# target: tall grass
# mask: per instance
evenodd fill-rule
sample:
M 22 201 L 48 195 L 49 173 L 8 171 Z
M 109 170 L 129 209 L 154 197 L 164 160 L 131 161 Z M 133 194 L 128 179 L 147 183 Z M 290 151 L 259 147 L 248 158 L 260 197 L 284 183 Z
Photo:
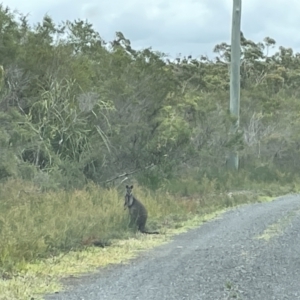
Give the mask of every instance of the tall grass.
M 124 230 L 125 216 L 117 212 L 120 205 L 119 200 L 115 191 L 107 191 L 98 189 L 95 187 L 89 188 L 89 191 L 85 190 L 69 192 L 64 191 L 40 193 L 34 186 L 29 183 L 18 181 L 11 181 L 1 186 L 0 201 L 0 237 L 1 241 L 0 250 L 0 266 L 7 270 L 17 267 L 21 267 L 22 263 L 58 253 L 82 246 L 84 241 L 94 237 L 106 238 L 108 235 L 112 236 L 117 232 L 120 234 Z
M 38 260 L 61 253 L 91 245 L 96 240 L 104 244 L 108 244 L 110 240 L 127 238 L 133 235 L 128 226 L 128 212 L 123 210 L 123 193 L 115 189 L 104 189 L 91 183 L 82 190 L 42 192 L 31 183 L 19 180 L 11 180 L 0 184 L 0 274 L 26 269 L 26 263 Z M 138 186 L 134 188 L 134 193 L 147 207 L 149 214 L 147 225 L 149 229 L 158 229 L 162 232 L 169 227 L 178 227 L 183 220 L 187 220 L 192 215 L 209 213 L 219 209 L 251 201 L 256 201 L 260 195 L 276 195 L 296 191 L 299 180 L 280 186 L 277 181 L 265 183 L 252 181 L 244 174 L 240 173 L 236 175 L 227 175 L 218 179 L 194 175 L 189 177 L 168 181 L 158 190 L 154 192 Z
M 123 209 L 124 201 L 116 189 L 107 190 L 91 184 L 82 190 L 49 192 L 41 192 L 31 183 L 16 180 L 12 180 L 0 185 L 0 268 L 4 271 L 12 271 L 23 268 L 28 261 L 32 261 L 73 249 L 77 249 L 92 244 L 96 239 L 104 244 L 111 239 L 127 238 L 130 234 L 128 227 L 128 212 Z M 161 227 L 165 216 L 173 214 L 185 214 L 188 209 L 182 202 L 174 201 L 174 197 L 165 193 L 164 195 L 158 193 L 154 196 L 148 191 L 136 187 L 135 193 L 139 195 L 149 212 L 149 226 Z

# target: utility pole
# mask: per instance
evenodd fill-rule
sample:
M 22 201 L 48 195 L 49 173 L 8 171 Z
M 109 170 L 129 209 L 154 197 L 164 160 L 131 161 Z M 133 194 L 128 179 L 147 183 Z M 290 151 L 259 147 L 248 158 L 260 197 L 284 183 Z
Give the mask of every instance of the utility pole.
M 232 136 L 236 135 L 239 127 L 240 96 L 240 58 L 241 54 L 240 45 L 241 19 L 241 0 L 233 0 L 232 26 L 231 41 L 231 50 L 230 73 L 230 114 L 233 121 L 230 129 L 230 133 Z M 239 159 L 237 150 L 233 147 L 229 155 L 228 162 L 228 167 L 234 170 L 238 170 L 239 164 Z

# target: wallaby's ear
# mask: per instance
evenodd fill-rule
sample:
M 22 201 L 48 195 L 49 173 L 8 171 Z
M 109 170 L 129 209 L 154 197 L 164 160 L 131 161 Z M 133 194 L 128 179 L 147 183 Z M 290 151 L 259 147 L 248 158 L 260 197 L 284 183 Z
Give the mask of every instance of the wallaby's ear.
M 133 185 L 132 184 L 130 188 L 133 189 Z
M 126 185 L 126 188 L 128 188 L 128 185 Z

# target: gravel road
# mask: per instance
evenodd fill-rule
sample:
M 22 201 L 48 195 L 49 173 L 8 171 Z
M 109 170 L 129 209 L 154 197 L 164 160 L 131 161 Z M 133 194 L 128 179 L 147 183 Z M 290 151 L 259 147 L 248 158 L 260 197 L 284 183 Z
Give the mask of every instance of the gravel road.
M 147 300 L 153 300 L 174 299 L 178 300 L 211 299 L 251 299 L 256 300 L 281 299 L 300 300 L 300 195 L 287 195 L 269 203 L 260 203 L 242 206 L 227 212 L 218 219 L 206 223 L 198 228 L 177 236 L 170 243 L 145 252 L 128 264 L 113 266 L 103 270 L 98 273 L 73 280 L 69 282 L 67 291 L 49 296 L 45 299 L 70 300 L 132 300 L 136 299 Z

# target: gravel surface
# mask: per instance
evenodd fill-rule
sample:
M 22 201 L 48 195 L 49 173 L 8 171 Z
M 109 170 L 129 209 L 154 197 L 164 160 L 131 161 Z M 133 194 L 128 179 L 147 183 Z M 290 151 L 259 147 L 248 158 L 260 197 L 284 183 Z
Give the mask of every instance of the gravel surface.
M 67 291 L 49 296 L 45 299 L 77 300 L 129 300 L 140 299 L 144 300 L 183 299 L 191 300 L 196 299 L 251 299 L 256 300 L 281 299 L 300 299 L 300 195 L 288 195 L 268 203 L 260 203 L 242 206 L 234 209 L 224 214 L 218 219 L 206 223 L 198 228 L 177 236 L 168 244 L 143 253 L 137 259 L 133 259 L 129 264 L 114 266 L 102 270 L 98 273 L 77 279 L 73 279 L 68 282 Z M 264 234 L 269 240 L 257 238 Z

